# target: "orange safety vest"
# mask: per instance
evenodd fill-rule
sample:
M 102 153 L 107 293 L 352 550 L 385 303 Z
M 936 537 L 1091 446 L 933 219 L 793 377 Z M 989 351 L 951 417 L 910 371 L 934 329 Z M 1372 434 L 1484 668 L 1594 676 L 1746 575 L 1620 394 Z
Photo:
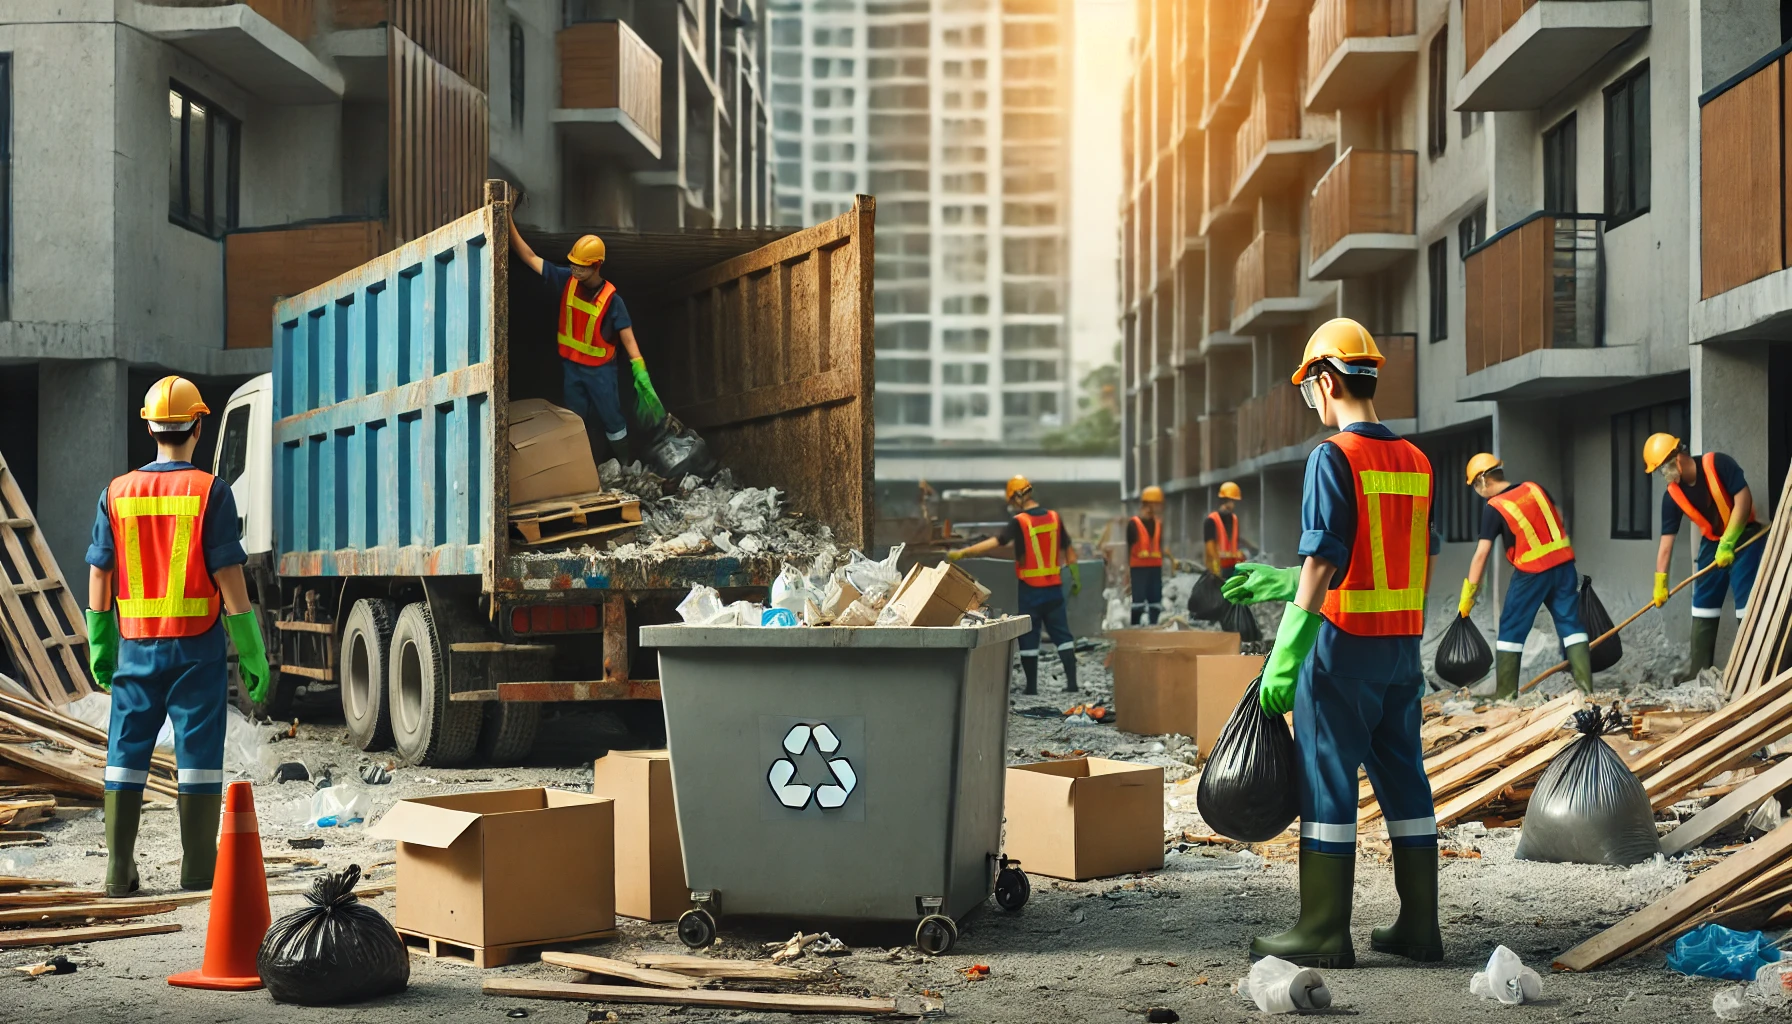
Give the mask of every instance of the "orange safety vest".
M 137 470 L 115 479 L 107 490 L 107 512 L 116 556 L 123 570 L 117 577 L 117 605 L 120 635 L 135 640 L 197 636 L 208 631 L 219 618 L 220 595 L 204 561 L 202 529 L 214 476 L 197 468 L 159 472 Z
M 1718 514 L 1718 523 L 1709 522 L 1686 494 L 1677 481 L 1668 485 L 1668 492 L 1684 513 L 1700 530 L 1705 538 L 1714 541 L 1721 540 L 1733 507 L 1733 496 L 1726 492 L 1717 473 L 1714 453 L 1706 453 L 1700 460 L 1706 484 Z M 1755 523 L 1756 519 L 1752 508 L 1749 523 Z
M 1162 543 L 1163 521 L 1154 519 L 1148 524 L 1141 516 L 1136 516 L 1131 519 L 1135 527 L 1136 538 L 1131 548 L 1129 563 L 1131 567 L 1162 567 Z
M 606 280 L 593 303 L 586 301 L 577 294 L 578 279 L 570 278 L 563 293 L 559 320 L 558 351 L 561 357 L 583 365 L 602 366 L 615 357 L 615 348 L 604 344 L 601 334 L 601 323 L 615 292 L 614 285 Z
M 1059 552 L 1060 520 L 1056 511 L 1047 511 L 1042 516 L 1023 512 L 1015 515 L 1021 526 L 1020 549 L 1016 563 L 1017 577 L 1022 584 L 1038 587 L 1058 587 L 1061 583 Z
M 1423 614 L 1429 552 L 1429 515 L 1433 492 L 1431 467 L 1425 455 L 1410 442 L 1378 440 L 1345 431 L 1328 438 L 1346 457 L 1355 484 L 1357 512 L 1356 533 L 1345 578 L 1327 594 L 1321 613 L 1338 629 L 1359 636 L 1422 636 L 1424 624 Z
M 1574 556 L 1570 540 L 1562 528 L 1559 511 L 1539 486 L 1532 482 L 1525 482 L 1487 499 L 1505 520 L 1514 535 L 1514 543 L 1506 553 L 1509 561 L 1517 570 L 1534 573 L 1541 572 L 1573 560 Z
M 1224 515 L 1218 511 L 1212 511 L 1207 517 L 1215 524 L 1217 555 L 1222 571 L 1241 563 L 1244 559 L 1239 543 L 1239 519 L 1235 512 L 1231 516 L 1231 532 L 1228 538 Z

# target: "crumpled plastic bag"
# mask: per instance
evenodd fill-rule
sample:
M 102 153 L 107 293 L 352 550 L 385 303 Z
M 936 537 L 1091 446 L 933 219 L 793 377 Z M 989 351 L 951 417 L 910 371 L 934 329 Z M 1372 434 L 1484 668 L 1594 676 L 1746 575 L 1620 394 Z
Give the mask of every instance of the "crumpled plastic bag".
M 258 951 L 257 970 L 275 1002 L 314 1006 L 349 1004 L 402 991 L 409 985 L 409 952 L 402 938 L 378 910 L 360 902 L 354 892 L 361 876 L 360 867 L 351 864 L 346 870 L 318 877 L 305 897 L 308 905 L 275 921 L 266 932 Z
M 1542 994 L 1541 978 L 1535 971 L 1524 965 L 1517 955 L 1502 944 L 1493 951 L 1485 971 L 1476 973 L 1471 979 L 1469 989 L 1471 994 L 1508 1005 L 1517 1005 L 1539 999 Z
M 1724 988 L 1713 997 L 1713 1013 L 1721 1019 L 1732 1020 L 1768 1011 L 1782 1011 L 1792 1000 L 1792 959 L 1762 965 L 1749 983 Z
M 876 606 L 881 607 L 882 601 L 901 581 L 902 576 L 897 567 L 898 561 L 906 545 L 900 543 L 892 546 L 885 559 L 873 560 L 856 549 L 850 552 L 848 565 L 841 570 L 845 579 L 865 598 L 871 598 L 874 592 L 881 594 Z
M 358 788 L 345 785 L 333 785 L 315 791 L 311 798 L 307 823 L 320 827 L 346 827 L 353 824 L 364 823 L 371 811 L 371 798 Z
M 799 622 L 795 614 L 789 608 L 766 608 L 761 614 L 759 625 L 766 627 L 785 628 L 798 626 Z
M 809 582 L 800 571 L 785 563 L 772 585 L 770 595 L 770 607 L 789 610 L 792 614 L 800 616 L 803 612 L 805 603 L 816 598 L 810 589 Z
M 698 585 L 693 587 L 676 609 L 682 620 L 688 625 L 699 625 L 710 624 L 721 612 L 724 606 L 716 589 L 710 586 Z
M 1237 991 L 1240 996 L 1251 1001 L 1264 1013 L 1275 1014 L 1329 1008 L 1333 997 L 1317 969 L 1302 967 L 1275 957 L 1265 957 L 1252 965 L 1249 975 L 1238 982 Z
M 1756 978 L 1762 966 L 1777 963 L 1781 958 L 1781 951 L 1760 931 L 1740 932 L 1715 924 L 1707 924 L 1680 935 L 1666 961 L 1668 968 L 1681 974 L 1737 981 L 1747 981 Z

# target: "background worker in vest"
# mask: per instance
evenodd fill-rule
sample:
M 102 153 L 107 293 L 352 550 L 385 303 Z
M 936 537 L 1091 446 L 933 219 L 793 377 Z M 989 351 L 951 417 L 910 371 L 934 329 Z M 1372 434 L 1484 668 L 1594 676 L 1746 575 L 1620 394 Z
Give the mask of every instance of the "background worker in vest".
M 987 538 L 965 548 L 948 552 L 947 559 L 953 562 L 983 554 L 1007 544 L 1015 551 L 1019 611 L 1031 617 L 1030 631 L 1021 639 L 1019 653 L 1026 680 L 1025 694 L 1037 693 L 1039 646 L 1042 627 L 1055 646 L 1065 674 L 1067 693 L 1078 690 L 1075 655 L 1075 638 L 1070 629 L 1061 579 L 1063 571 L 1071 575 L 1071 596 L 1081 593 L 1080 571 L 1069 535 L 1058 513 L 1041 505 L 1033 496 L 1031 483 L 1019 474 L 1008 481 L 1005 490 L 1007 505 L 1016 512 L 998 537 Z
M 1675 541 L 1683 520 L 1690 520 L 1701 534 L 1694 571 L 1715 563 L 1719 567 L 1694 582 L 1692 595 L 1691 676 L 1713 665 L 1725 588 L 1733 593 L 1736 618 L 1743 619 L 1759 567 L 1761 543 L 1738 551 L 1738 546 L 1763 528 L 1756 518 L 1752 494 L 1739 464 L 1727 454 L 1711 452 L 1696 458 L 1688 454 L 1683 440 L 1668 433 L 1655 433 L 1645 441 L 1643 456 L 1646 471 L 1660 475 L 1666 487 L 1661 506 L 1661 531 L 1652 596 L 1656 608 L 1668 600 L 1668 575 Z
M 1160 487 L 1153 485 L 1143 488 L 1140 500 L 1140 512 L 1128 521 L 1126 537 L 1128 541 L 1131 591 L 1131 625 L 1138 626 L 1145 617 L 1153 625 L 1158 623 L 1162 610 L 1162 570 L 1164 559 L 1163 493 Z
M 1222 590 L 1232 602 L 1288 601 L 1260 686 L 1260 704 L 1272 716 L 1293 709 L 1301 802 L 1300 921 L 1289 931 L 1252 940 L 1253 956 L 1275 956 L 1307 967 L 1354 967 L 1350 925 L 1356 857 L 1359 765 L 1366 770 L 1386 816 L 1401 910 L 1395 925 L 1372 932 L 1374 950 L 1424 962 L 1443 959 L 1437 912 L 1437 835 L 1431 790 L 1423 765 L 1420 740 L 1422 675 L 1420 647 L 1428 569 L 1437 542 L 1430 529 L 1434 477 L 1425 455 L 1378 422 L 1373 402 L 1382 356 L 1369 333 L 1354 321 L 1339 317 L 1314 332 L 1293 379 L 1325 425 L 1339 430 L 1309 455 L 1303 489 L 1299 567 L 1279 568 L 1244 562 Z
M 1242 500 L 1242 490 L 1236 482 L 1228 481 L 1221 484 L 1219 490 L 1220 500 L 1218 508 L 1208 514 L 1203 526 L 1205 564 L 1209 572 L 1223 581 L 1231 576 L 1235 567 L 1244 561 L 1243 553 L 1245 545 L 1240 533 L 1239 517 L 1235 510 L 1235 502 Z
M 1467 464 L 1467 485 L 1488 502 L 1483 512 L 1478 544 L 1459 597 L 1459 616 L 1469 616 L 1495 539 L 1504 538 L 1507 558 L 1514 569 L 1500 614 L 1495 666 L 1498 700 L 1517 698 L 1524 645 L 1539 607 L 1547 607 L 1563 646 L 1576 685 L 1585 693 L 1593 691 L 1589 635 L 1579 613 L 1579 578 L 1564 516 L 1545 489 L 1533 482 L 1513 484 L 1505 478 L 1502 460 L 1489 453 L 1478 453 Z
M 576 240 L 567 257 L 569 266 L 546 261 L 534 253 L 511 222 L 510 239 L 511 251 L 540 276 L 555 304 L 557 341 L 563 372 L 563 405 L 585 420 L 588 436 L 595 437 L 595 426 L 600 425 L 614 455 L 623 466 L 631 462 L 628 425 L 622 409 L 614 357 L 618 344 L 628 355 L 637 400 L 636 415 L 645 423 L 657 423 L 665 415 L 639 350 L 627 309 L 615 286 L 601 277 L 606 247 L 599 237 L 587 234 Z
M 178 774 L 178 818 L 183 851 L 179 883 L 184 890 L 209 889 L 212 882 L 221 809 L 228 692 L 226 633 L 237 648 L 241 677 L 252 700 L 265 700 L 269 670 L 258 621 L 249 601 L 242 566 L 246 562 L 233 495 L 226 483 L 191 464 L 207 408 L 193 383 L 171 375 L 152 385 L 140 412 L 157 444 L 157 460 L 113 480 L 102 494 L 86 560 L 90 566 L 88 629 L 92 673 L 101 688 L 112 693 L 104 804 L 108 861 L 106 891 L 109 898 L 128 895 L 140 886 L 134 856 L 145 786 L 156 739 L 164 719 L 172 721 Z

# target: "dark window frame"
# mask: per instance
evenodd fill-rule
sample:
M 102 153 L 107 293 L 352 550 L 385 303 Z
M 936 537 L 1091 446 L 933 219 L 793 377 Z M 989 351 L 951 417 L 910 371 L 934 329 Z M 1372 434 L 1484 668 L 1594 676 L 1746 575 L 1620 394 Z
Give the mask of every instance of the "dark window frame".
M 1487 207 L 1484 201 L 1475 207 L 1470 213 L 1458 221 L 1457 228 L 1459 260 L 1466 260 L 1466 256 L 1475 248 L 1486 240 Z
M 1650 211 L 1652 181 L 1651 164 L 1652 154 L 1649 62 L 1645 60 L 1604 90 L 1605 131 L 1604 181 L 1607 230 L 1646 214 Z
M 1449 117 L 1448 31 L 1447 24 L 1436 33 L 1429 45 L 1427 73 L 1428 153 L 1434 160 L 1447 152 L 1447 133 Z
M 509 97 L 512 129 L 520 131 L 523 127 L 526 104 L 526 43 L 524 31 L 520 22 L 512 20 L 509 33 Z
M 1684 438 L 1690 430 L 1690 399 L 1675 399 L 1613 414 L 1610 423 L 1612 445 L 1611 486 L 1611 539 L 1652 539 L 1656 526 L 1656 496 L 1652 475 L 1643 470 L 1642 443 L 1653 433 L 1665 431 Z
M 1493 447 L 1491 423 L 1484 423 L 1472 429 L 1454 432 L 1422 446 L 1431 462 L 1435 480 L 1439 484 L 1433 509 L 1433 525 L 1445 543 L 1472 543 L 1479 539 L 1480 524 L 1485 502 L 1470 488 L 1459 484 L 1465 474 L 1468 461 L 1475 453 L 1491 451 Z
M 1571 112 L 1543 132 L 1543 212 L 1551 214 L 1569 214 L 1578 212 L 1578 139 L 1577 114 Z
M 1428 298 L 1428 343 L 1435 343 L 1448 339 L 1448 238 L 1440 238 L 1430 244 L 1427 250 Z
M 13 227 L 11 181 L 13 100 L 12 53 L 0 53 L 0 321 L 11 320 L 10 306 Z
M 171 173 L 178 173 L 178 180 L 170 182 L 169 222 L 213 239 L 219 239 L 238 225 L 240 190 L 240 156 L 242 121 L 205 96 L 175 80 L 170 80 L 168 90 L 170 105 L 177 96 L 181 103 L 179 153 L 171 155 Z M 196 105 L 203 107 L 206 119 L 206 152 L 202 158 L 205 180 L 203 192 L 205 210 L 197 212 L 191 210 L 193 161 L 191 152 L 192 134 L 191 126 L 192 108 Z M 225 179 L 221 197 L 216 173 L 218 162 L 214 148 L 220 131 L 224 136 Z

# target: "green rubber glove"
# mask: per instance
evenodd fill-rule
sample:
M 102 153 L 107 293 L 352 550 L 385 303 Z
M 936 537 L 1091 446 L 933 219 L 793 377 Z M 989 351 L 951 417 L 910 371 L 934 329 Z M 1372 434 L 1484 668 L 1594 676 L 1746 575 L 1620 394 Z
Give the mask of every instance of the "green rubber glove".
M 1272 600 L 1291 601 L 1297 592 L 1301 567 L 1278 568 L 1258 563 L 1245 562 L 1237 564 L 1235 574 L 1222 584 L 1222 594 L 1230 603 L 1248 605 Z
M 637 397 L 637 416 L 646 423 L 658 423 L 665 415 L 665 410 L 653 386 L 643 358 L 634 358 L 629 361 Z
M 1293 709 L 1299 670 L 1315 644 L 1322 617 L 1291 603 L 1285 609 L 1272 651 L 1265 665 L 1260 686 L 1259 701 L 1262 711 L 1273 716 L 1280 716 Z
M 1479 584 L 1464 578 L 1462 585 L 1459 601 L 1459 616 L 1466 617 L 1471 613 L 1476 600 Z
M 120 636 L 116 617 L 112 611 L 102 612 L 87 610 L 85 614 L 90 658 L 90 668 L 97 684 L 102 691 L 110 693 L 120 642 Z
M 223 616 L 223 624 L 237 651 L 240 672 L 252 702 L 261 703 L 266 698 L 269 685 L 270 671 L 260 627 L 255 611 Z
M 1072 584 L 1070 592 L 1073 597 L 1079 595 L 1082 587 L 1080 576 L 1080 566 L 1076 563 L 1070 563 L 1066 568 L 1070 575 L 1072 580 Z
M 1728 528 L 1718 543 L 1714 557 L 1714 561 L 1717 566 L 1727 568 L 1734 562 L 1736 546 L 1747 523 L 1743 523 Z

